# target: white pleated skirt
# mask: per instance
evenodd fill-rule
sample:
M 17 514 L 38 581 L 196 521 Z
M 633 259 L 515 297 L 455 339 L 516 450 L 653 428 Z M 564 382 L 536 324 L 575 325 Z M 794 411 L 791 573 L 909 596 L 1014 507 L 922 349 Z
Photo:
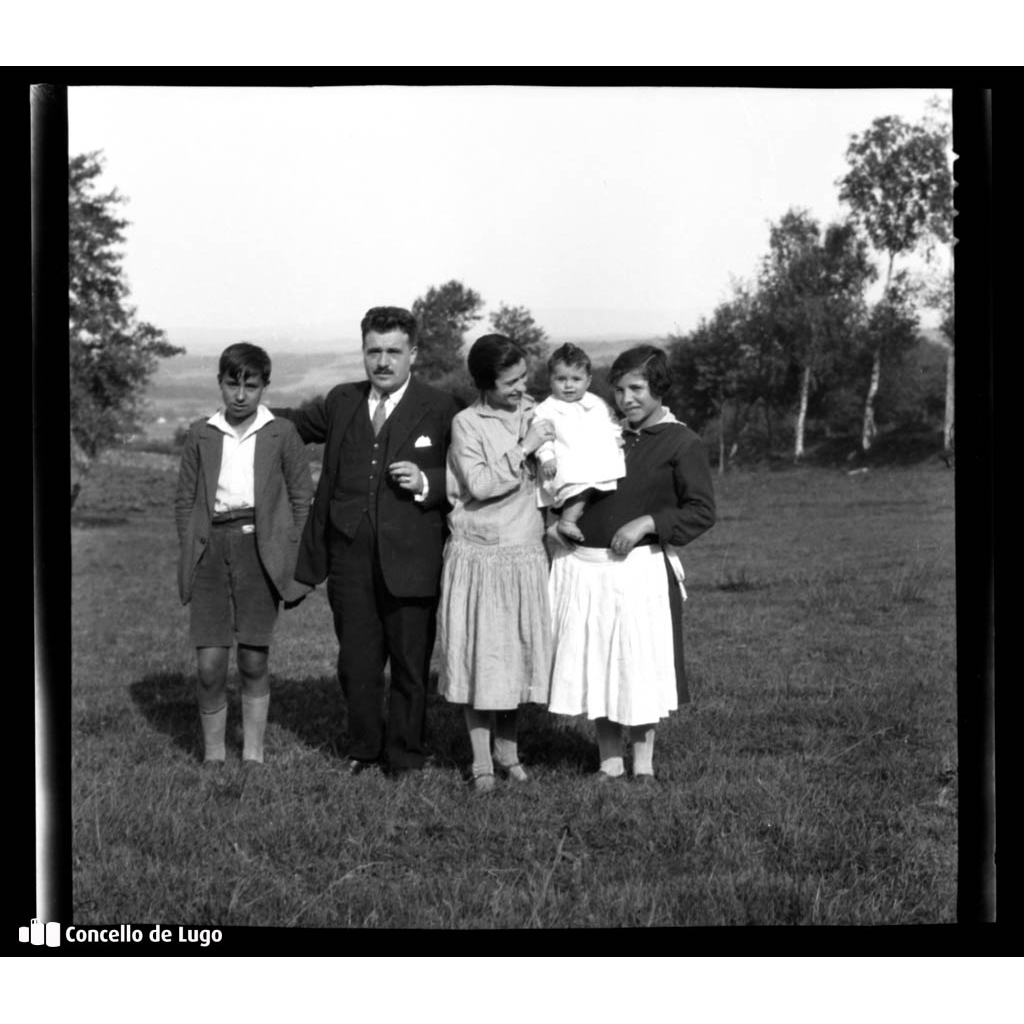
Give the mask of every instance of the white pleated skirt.
M 660 546 L 642 546 L 621 558 L 608 550 L 581 547 L 554 552 L 549 581 L 554 650 L 549 705 L 551 712 L 567 715 L 585 715 L 590 719 L 605 718 L 624 725 L 654 724 L 678 708 L 672 623 L 664 557 Z

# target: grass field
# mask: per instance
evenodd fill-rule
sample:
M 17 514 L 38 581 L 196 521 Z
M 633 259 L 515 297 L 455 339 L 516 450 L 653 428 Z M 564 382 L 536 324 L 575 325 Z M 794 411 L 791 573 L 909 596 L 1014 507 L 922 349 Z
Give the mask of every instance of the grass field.
M 133 921 L 206 926 L 461 928 L 599 927 L 758 924 L 886 924 L 951 922 L 955 919 L 957 782 L 953 473 L 939 463 L 858 473 L 812 468 L 730 474 L 718 479 L 719 523 L 687 550 L 686 642 L 693 703 L 659 729 L 655 762 L 662 784 L 649 790 L 630 784 L 596 789 L 587 777 L 597 766 L 591 726 L 530 707 L 521 723 L 521 752 L 533 781 L 480 797 L 465 784 L 470 753 L 459 711 L 432 696 L 427 721 L 435 765 L 416 779 L 343 775 L 344 706 L 333 674 L 335 643 L 323 591 L 282 616 L 271 660 L 273 677 L 266 770 L 244 776 L 239 769 L 239 696 L 231 690 L 228 771 L 215 778 L 200 770 L 193 653 L 175 587 L 176 542 L 169 509 L 175 474 L 173 459 L 97 465 L 76 506 L 73 527 L 73 879 L 75 924 Z

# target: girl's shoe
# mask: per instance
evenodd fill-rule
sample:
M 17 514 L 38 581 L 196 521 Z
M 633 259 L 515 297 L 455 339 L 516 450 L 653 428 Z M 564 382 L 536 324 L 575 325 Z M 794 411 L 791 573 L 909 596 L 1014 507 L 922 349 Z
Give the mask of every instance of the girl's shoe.
M 516 762 L 510 765 L 504 765 L 499 762 L 495 762 L 495 770 L 506 779 L 521 783 L 529 781 L 529 777 L 520 763 Z

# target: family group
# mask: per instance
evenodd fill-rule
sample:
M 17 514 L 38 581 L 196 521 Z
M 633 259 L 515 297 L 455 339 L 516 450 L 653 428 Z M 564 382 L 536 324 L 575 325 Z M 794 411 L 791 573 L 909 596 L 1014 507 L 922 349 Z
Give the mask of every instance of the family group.
M 366 382 L 344 383 L 301 408 L 270 408 L 263 403 L 272 365 L 265 350 L 243 341 L 224 350 L 217 373 L 223 408 L 191 428 L 182 455 L 174 509 L 180 548 L 178 583 L 197 653 L 198 697 L 205 766 L 225 764 L 229 655 L 234 646 L 241 684 L 243 767 L 262 765 L 270 686 L 268 654 L 279 610 L 299 605 L 312 588 L 325 583 L 338 644 L 337 673 L 348 711 L 347 770 L 354 775 L 376 768 L 400 777 L 423 769 L 428 685 L 436 640 L 439 694 L 462 707 L 472 751 L 471 784 L 478 793 L 494 790 L 496 774 L 521 783 L 529 779 L 518 753 L 518 709 L 527 702 L 595 721 L 601 784 L 626 777 L 627 742 L 633 779 L 651 785 L 656 725 L 689 699 L 683 659 L 683 573 L 678 550 L 714 525 L 715 505 L 708 462 L 700 439 L 662 403 L 672 384 L 664 351 L 639 345 L 619 354 L 608 373 L 618 416 L 591 389 L 591 361 L 577 345 L 562 345 L 548 360 L 550 396 L 537 404 L 527 391 L 528 361 L 524 349 L 502 334 L 488 334 L 473 342 L 466 364 L 478 396 L 470 405 L 416 379 L 417 321 L 405 308 L 373 307 L 360 323 Z M 314 492 L 305 444 L 324 444 L 322 470 Z

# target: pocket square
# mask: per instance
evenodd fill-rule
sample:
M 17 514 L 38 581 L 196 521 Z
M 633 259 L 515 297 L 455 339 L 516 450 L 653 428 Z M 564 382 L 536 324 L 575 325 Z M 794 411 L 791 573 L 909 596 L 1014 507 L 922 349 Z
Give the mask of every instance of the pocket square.
M 414 443 L 414 448 L 423 448 L 432 446 L 432 441 L 427 435 L 421 435 Z

